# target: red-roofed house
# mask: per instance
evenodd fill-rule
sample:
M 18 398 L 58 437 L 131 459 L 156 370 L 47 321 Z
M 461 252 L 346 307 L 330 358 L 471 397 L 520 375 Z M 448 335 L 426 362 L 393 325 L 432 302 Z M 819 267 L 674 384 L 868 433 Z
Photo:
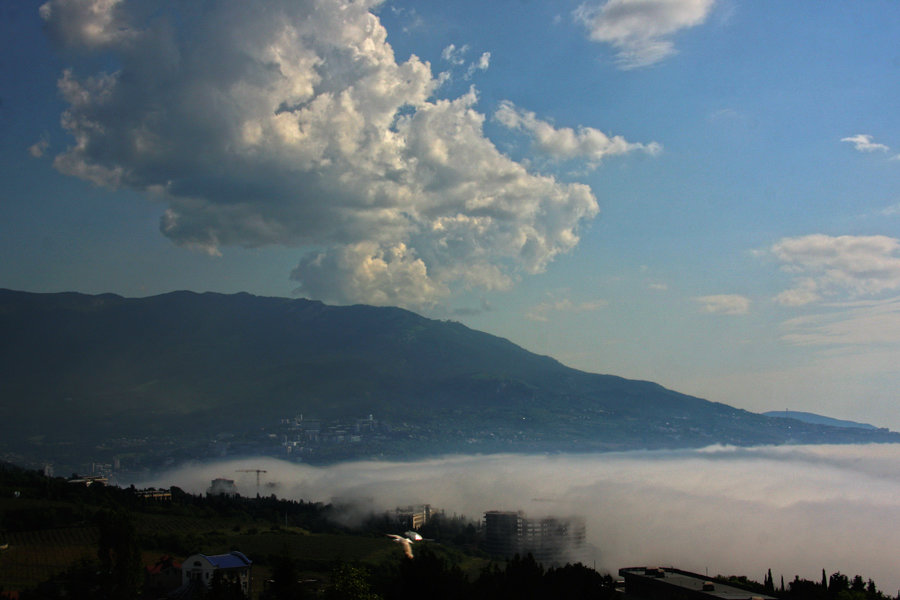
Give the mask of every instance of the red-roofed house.
M 145 568 L 145 581 L 144 586 L 146 591 L 156 597 L 178 588 L 182 583 L 182 564 L 169 555 L 164 555 L 158 559 L 156 563 Z

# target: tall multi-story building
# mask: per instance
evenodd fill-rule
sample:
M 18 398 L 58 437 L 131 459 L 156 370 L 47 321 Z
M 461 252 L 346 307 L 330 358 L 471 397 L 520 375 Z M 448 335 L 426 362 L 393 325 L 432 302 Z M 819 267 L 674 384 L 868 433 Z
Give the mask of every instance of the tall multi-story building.
M 522 522 L 523 518 L 522 513 L 506 511 L 489 511 L 484 514 L 485 548 L 489 554 L 505 557 L 510 557 L 520 552 L 520 541 L 522 533 Z
M 575 518 L 567 518 L 548 517 L 537 519 L 524 519 L 521 540 L 522 553 L 531 553 L 538 562 L 547 565 L 566 561 L 575 562 L 582 559 L 583 550 L 586 536 L 586 527 L 583 519 Z
M 431 520 L 434 511 L 429 503 L 422 505 L 413 505 L 405 507 L 399 507 L 395 509 L 395 515 L 399 524 L 413 530 L 417 530 Z
M 582 560 L 585 548 L 586 527 L 583 519 L 576 517 L 562 518 L 556 517 L 528 518 L 522 512 L 502 511 L 489 511 L 484 514 L 485 548 L 488 553 L 498 556 L 511 557 L 516 554 L 523 555 L 530 553 L 539 562 L 547 566 Z
M 210 486 L 207 490 L 207 496 L 220 496 L 235 497 L 237 494 L 237 489 L 234 480 L 223 478 L 217 478 L 212 481 Z

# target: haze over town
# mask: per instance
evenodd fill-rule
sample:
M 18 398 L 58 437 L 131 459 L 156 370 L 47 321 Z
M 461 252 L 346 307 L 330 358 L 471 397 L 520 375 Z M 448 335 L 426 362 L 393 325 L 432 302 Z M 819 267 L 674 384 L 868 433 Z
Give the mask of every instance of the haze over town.
M 503 455 L 457 456 L 414 462 L 351 462 L 323 468 L 292 464 L 267 457 L 181 467 L 138 485 L 178 486 L 194 493 L 203 493 L 215 477 L 235 479 L 241 494 L 255 495 L 255 475 L 238 469 L 266 469 L 261 479 L 261 493 L 322 502 L 355 500 L 358 514 L 421 503 L 478 520 L 486 510 L 523 510 L 529 515 L 582 515 L 587 521 L 587 542 L 596 549 L 597 569 L 615 572 L 621 567 L 645 564 L 669 565 L 711 575 L 743 574 L 760 581 L 768 568 L 789 583 L 796 575 L 818 582 L 822 570 L 864 574 L 889 594 L 900 586 L 896 569 L 897 537 L 892 525 L 900 520 L 900 445 L 877 444 L 845 446 L 791 446 L 755 448 L 711 447 L 697 450 L 544 456 Z

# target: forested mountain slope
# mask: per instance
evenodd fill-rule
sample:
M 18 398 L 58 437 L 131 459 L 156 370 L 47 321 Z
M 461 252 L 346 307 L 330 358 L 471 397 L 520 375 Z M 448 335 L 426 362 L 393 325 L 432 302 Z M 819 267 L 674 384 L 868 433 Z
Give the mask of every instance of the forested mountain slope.
M 373 414 L 383 421 L 412 426 L 423 452 L 465 451 L 476 438 L 478 450 L 595 450 L 732 444 L 899 441 L 900 435 L 888 432 L 830 427 L 759 415 L 672 391 L 653 383 L 578 371 L 547 357 L 533 354 L 504 339 L 470 329 L 458 323 L 428 319 L 402 309 L 365 306 L 336 307 L 309 300 L 183 292 L 129 299 L 114 295 L 38 294 L 0 290 L 0 433 L 10 442 L 41 437 L 101 440 L 109 436 L 160 435 L 192 436 L 247 431 L 302 412 L 323 419 L 351 419 Z

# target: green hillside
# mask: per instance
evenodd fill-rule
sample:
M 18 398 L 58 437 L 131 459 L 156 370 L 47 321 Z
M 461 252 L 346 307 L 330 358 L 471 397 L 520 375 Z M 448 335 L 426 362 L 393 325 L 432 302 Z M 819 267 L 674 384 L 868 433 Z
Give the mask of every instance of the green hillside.
M 241 437 L 301 412 L 319 418 L 352 420 L 371 413 L 408 436 L 367 446 L 365 451 L 388 455 L 461 451 L 576 451 L 731 444 L 900 441 L 892 432 L 829 427 L 758 415 L 668 390 L 656 384 L 573 370 L 548 357 L 533 354 L 507 341 L 452 322 L 432 320 L 401 309 L 364 306 L 335 307 L 308 300 L 182 292 L 132 299 L 112 295 L 46 294 L 0 291 L 0 428 L 6 452 L 16 452 L 28 444 L 68 444 L 76 454 L 114 437 L 164 436 L 176 447 L 224 432 Z

